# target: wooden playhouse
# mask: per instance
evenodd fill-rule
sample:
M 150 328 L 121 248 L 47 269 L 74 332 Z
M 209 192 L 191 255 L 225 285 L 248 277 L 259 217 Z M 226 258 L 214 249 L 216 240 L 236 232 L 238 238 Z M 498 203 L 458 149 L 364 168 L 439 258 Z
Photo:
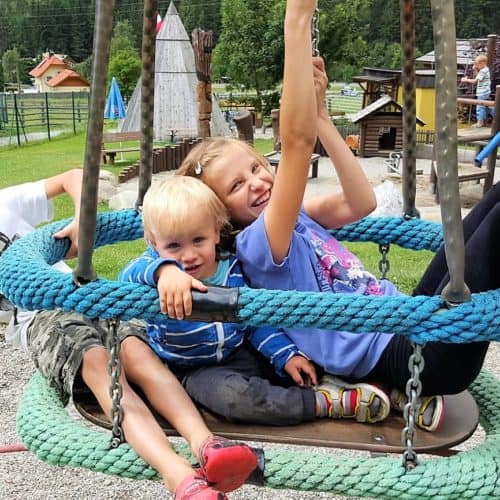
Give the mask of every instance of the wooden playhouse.
M 390 95 L 384 95 L 361 110 L 353 117 L 352 122 L 360 125 L 360 133 L 358 154 L 363 157 L 371 157 L 375 156 L 384 157 L 388 157 L 391 152 L 396 151 L 401 151 L 403 147 L 403 113 L 402 106 L 395 101 Z M 417 117 L 417 124 L 421 126 L 426 124 Z

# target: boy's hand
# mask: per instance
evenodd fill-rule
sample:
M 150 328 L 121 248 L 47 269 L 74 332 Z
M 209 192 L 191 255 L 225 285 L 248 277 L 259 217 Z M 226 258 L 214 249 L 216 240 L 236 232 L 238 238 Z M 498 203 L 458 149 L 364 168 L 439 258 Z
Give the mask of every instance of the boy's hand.
M 69 238 L 71 243 L 68 251 L 65 258 L 73 258 L 77 256 L 78 250 L 78 224 L 75 218 L 71 223 L 66 226 L 61 230 L 54 234 L 54 239 L 60 239 Z
M 172 263 L 167 263 L 160 266 L 156 273 L 158 294 L 159 294 L 161 313 L 168 314 L 169 318 L 181 320 L 186 316 L 190 316 L 192 311 L 192 297 L 191 290 L 195 289 L 201 292 L 207 292 L 207 286 L 200 281 L 192 277 L 177 267 L 177 265 Z
M 284 368 L 285 372 L 289 374 L 292 379 L 300 386 L 309 386 L 317 384 L 317 376 L 315 367 L 311 362 L 301 355 L 296 355 L 289 359 Z

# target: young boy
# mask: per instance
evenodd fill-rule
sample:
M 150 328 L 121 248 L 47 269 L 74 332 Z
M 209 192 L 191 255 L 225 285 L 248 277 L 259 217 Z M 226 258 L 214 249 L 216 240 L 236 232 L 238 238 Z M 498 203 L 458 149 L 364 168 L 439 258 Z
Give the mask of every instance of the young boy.
M 168 399 L 174 414 L 164 414 L 165 418 L 185 437 L 202 467 L 196 472 L 185 459 L 177 455 L 170 445 L 166 436 L 147 406 L 132 389 L 123 375 L 120 380 L 123 391 L 121 403 L 124 410 L 123 428 L 126 439 L 139 455 L 158 471 L 168 489 L 176 492 L 176 499 L 199 498 L 219 500 L 227 497 L 218 488 L 239 487 L 256 466 L 256 457 L 249 447 L 213 437 L 177 379 L 167 372 L 163 385 L 168 388 Z M 29 352 L 35 364 L 51 385 L 57 388 L 63 398 L 67 399 L 76 385 L 85 383 L 96 397 L 105 413 L 110 417 L 112 404 L 109 392 L 110 384 L 107 324 L 103 321 L 91 321 L 78 314 L 59 311 L 14 311 L 4 298 L 0 319 L 9 323 L 6 329 L 6 340 Z M 10 241 L 31 231 L 39 224 L 52 219 L 52 198 L 65 193 L 69 194 L 75 206 L 75 221 L 54 236 L 58 238 L 69 237 L 73 243 L 69 253 L 75 255 L 78 230 L 82 170 L 76 169 L 44 180 L 5 188 L 0 191 L 0 239 L 6 248 Z M 119 338 L 126 344 L 130 338 L 145 338 L 143 324 L 122 322 L 119 328 Z M 72 271 L 67 265 L 61 262 L 54 265 L 62 272 Z M 207 483 L 218 483 L 213 487 Z
M 484 53 L 476 57 L 474 64 L 474 68 L 477 72 L 476 76 L 473 78 L 462 77 L 461 82 L 476 85 L 476 96 L 477 100 L 489 100 L 491 96 L 491 82 L 490 71 L 487 65 L 487 57 Z M 494 108 L 490 108 L 486 106 L 478 104 L 476 108 L 477 127 L 483 127 L 486 125 L 486 121 L 489 115 L 494 116 Z

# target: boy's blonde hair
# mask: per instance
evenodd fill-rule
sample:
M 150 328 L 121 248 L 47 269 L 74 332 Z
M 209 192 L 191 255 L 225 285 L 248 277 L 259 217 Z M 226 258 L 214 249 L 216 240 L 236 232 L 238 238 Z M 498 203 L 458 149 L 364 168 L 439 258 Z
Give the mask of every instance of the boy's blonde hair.
M 486 55 L 484 54 L 479 54 L 475 59 L 475 63 L 482 63 L 487 64 L 488 59 Z
M 270 170 L 269 164 L 265 157 L 259 153 L 251 146 L 245 142 L 234 138 L 222 137 L 215 137 L 206 139 L 197 144 L 188 154 L 177 171 L 175 175 L 189 176 L 203 179 L 204 170 L 209 167 L 213 161 L 221 157 L 227 148 L 231 148 L 238 147 L 246 151 L 251 155 L 255 157 L 258 162 Z
M 207 215 L 207 225 L 210 217 L 218 230 L 222 230 L 228 223 L 228 214 L 224 205 L 210 188 L 200 180 L 190 177 L 173 176 L 162 181 L 154 182 L 148 190 L 143 201 L 142 214 L 145 238 L 150 241 L 159 236 L 165 236 L 171 233 L 175 234 L 189 226 L 191 215 L 198 210 L 204 210 Z

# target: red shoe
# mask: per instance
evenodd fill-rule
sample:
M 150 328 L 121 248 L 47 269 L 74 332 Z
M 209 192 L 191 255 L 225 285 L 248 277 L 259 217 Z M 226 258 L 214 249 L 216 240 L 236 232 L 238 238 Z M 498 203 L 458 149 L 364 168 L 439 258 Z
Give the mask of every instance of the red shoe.
M 222 492 L 216 490 L 209 486 L 206 480 L 199 476 L 195 475 L 193 476 L 189 476 L 182 481 L 177 488 L 175 494 L 175 500 L 228 500 L 228 497 Z
M 199 455 L 200 459 L 200 469 L 208 483 L 212 485 L 219 490 L 225 492 L 232 491 L 242 486 L 256 468 L 258 464 L 257 457 L 253 450 L 246 444 L 236 442 L 216 436 L 206 440 L 201 447 Z

